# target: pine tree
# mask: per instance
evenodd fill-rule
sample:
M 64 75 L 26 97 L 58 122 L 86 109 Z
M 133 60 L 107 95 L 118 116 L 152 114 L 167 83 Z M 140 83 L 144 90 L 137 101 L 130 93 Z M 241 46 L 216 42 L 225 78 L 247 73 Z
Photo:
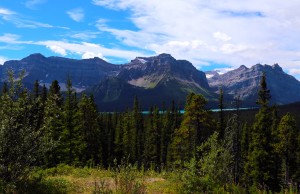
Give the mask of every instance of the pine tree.
M 51 84 L 47 98 L 46 102 L 45 100 L 44 117 L 43 125 L 42 127 L 45 132 L 45 136 L 49 139 L 47 140 L 50 141 L 54 143 L 54 147 L 53 150 L 45 155 L 45 162 L 48 167 L 56 166 L 58 164 L 62 162 L 63 162 L 64 155 L 63 150 L 63 142 L 61 141 L 61 137 L 63 133 L 63 99 L 60 91 L 60 87 L 58 81 L 56 80 Z
M 180 127 L 175 130 L 170 149 L 171 153 L 171 157 L 173 161 L 181 161 L 182 165 L 183 162 L 188 160 L 196 155 L 196 149 L 203 141 L 209 137 L 210 131 L 210 127 L 211 121 L 208 111 L 206 111 L 204 107 L 206 103 L 206 101 L 202 95 L 199 95 L 192 93 L 188 95 L 186 104 L 185 111 Z
M 176 128 L 179 128 L 180 124 L 179 123 L 179 114 L 180 114 L 178 110 L 176 110 L 174 101 L 172 101 L 172 107 L 168 110 L 164 112 L 162 121 L 161 138 L 161 163 L 163 164 L 167 164 L 168 154 L 169 146 L 170 148 L 171 138 Z
M 298 160 L 297 162 L 297 154 L 298 156 L 300 151 L 299 144 L 299 134 L 300 134 L 296 127 L 296 122 L 293 116 L 289 113 L 288 113 L 282 117 L 279 124 L 278 129 L 278 136 L 280 141 L 278 143 L 276 147 L 277 148 L 280 155 L 281 155 L 283 167 L 282 171 L 283 175 L 283 181 L 285 185 L 291 184 L 295 183 L 300 182 L 299 175 L 297 175 L 297 171 L 299 171 L 299 166 L 300 164 Z
M 256 103 L 262 108 L 268 108 L 269 100 L 271 99 L 270 90 L 268 89 L 267 88 L 266 75 L 264 71 L 260 82 L 260 89 L 258 93 L 258 99 Z
M 8 91 L 8 89 L 7 82 L 4 82 L 3 85 L 2 90 L 2 94 L 6 94 Z
M 0 166 L 0 178 L 2 183 L 14 186 L 19 182 L 27 180 L 29 172 L 37 165 L 42 158 L 46 150 L 50 148 L 44 138 L 44 131 L 32 125 L 32 105 L 30 95 L 27 90 L 23 87 L 22 83 L 23 73 L 19 76 L 20 79 L 15 80 L 14 75 L 11 70 L 9 73 L 9 87 L 7 87 L 7 91 L 1 96 L 0 113 Z
M 134 137 L 133 141 L 136 143 L 135 148 L 136 161 L 140 162 L 142 159 L 142 157 L 144 149 L 144 132 L 143 117 L 140 108 L 141 106 L 137 96 L 135 96 L 134 101 L 133 111 L 132 122 L 133 126 L 132 130 L 133 130 L 132 134 L 135 134 Z
M 135 162 L 134 159 L 135 156 L 132 156 L 132 151 L 134 150 L 135 146 L 135 142 L 132 141 L 132 139 L 135 139 L 132 136 L 131 116 L 131 114 L 128 110 L 122 114 L 122 119 L 123 117 L 121 125 L 123 133 L 122 138 L 122 143 L 123 149 L 122 151 L 124 155 L 123 155 L 124 157 L 129 159 L 129 161 L 134 163 Z
M 32 98 L 32 103 L 33 105 L 31 109 L 32 115 L 31 122 L 33 126 L 37 129 L 41 128 L 43 124 L 44 116 L 44 109 L 45 105 L 41 96 L 41 94 L 39 88 L 39 82 L 37 79 L 34 84 L 34 86 Z
M 225 117 L 223 109 L 224 109 L 224 99 L 223 88 L 220 88 L 219 91 L 219 115 L 218 128 L 219 136 L 217 136 L 221 139 L 225 138 L 224 137 L 225 125 L 225 120 L 224 116 Z
M 160 165 L 160 155 L 161 147 L 160 143 L 161 143 L 160 139 L 160 135 L 161 123 L 160 118 L 159 111 L 157 107 L 153 108 L 155 109 L 151 108 L 150 111 L 148 120 L 149 124 L 147 125 L 146 132 L 145 147 L 144 158 L 145 162 L 143 162 L 147 165 L 152 164 Z
M 86 145 L 84 152 L 83 150 L 84 156 L 82 163 L 83 162 L 91 162 L 95 164 L 99 165 L 101 161 L 101 154 L 102 156 L 101 150 L 102 152 L 101 147 L 99 127 L 97 119 L 98 119 L 98 114 L 96 109 L 96 105 L 93 99 L 93 97 L 87 97 L 84 93 L 78 104 L 78 108 L 80 131 L 82 131 L 84 144 Z
M 123 116 L 121 114 L 115 113 L 114 113 L 118 119 L 117 120 L 117 124 L 115 129 L 114 148 L 114 157 L 118 160 L 116 161 L 121 161 L 122 157 L 124 156 L 123 141 L 123 134 L 124 136 L 123 127 Z
M 68 164 L 80 164 L 80 162 L 83 156 L 83 151 L 86 147 L 86 146 L 83 140 L 83 131 L 81 131 L 79 123 L 79 115 L 77 103 L 77 98 L 76 93 L 72 86 L 72 83 L 70 78 L 68 78 L 66 87 L 67 89 L 66 94 L 66 98 L 64 103 L 63 112 L 63 130 L 61 138 L 61 140 L 63 144 L 64 159 L 63 161 Z
M 47 89 L 45 85 L 46 84 L 43 84 L 41 96 L 42 102 L 44 105 L 47 99 Z
M 272 117 L 270 109 L 268 106 L 269 101 L 271 97 L 270 92 L 267 88 L 266 77 L 264 72 L 260 84 L 260 91 L 259 89 L 257 104 L 260 105 L 260 111 L 256 114 L 251 135 L 251 139 L 248 160 L 246 168 L 251 180 L 253 188 L 267 189 L 273 191 L 279 190 L 279 183 L 278 178 L 276 175 L 276 171 L 274 162 L 275 160 L 274 155 L 273 140 L 271 128 L 272 124 Z

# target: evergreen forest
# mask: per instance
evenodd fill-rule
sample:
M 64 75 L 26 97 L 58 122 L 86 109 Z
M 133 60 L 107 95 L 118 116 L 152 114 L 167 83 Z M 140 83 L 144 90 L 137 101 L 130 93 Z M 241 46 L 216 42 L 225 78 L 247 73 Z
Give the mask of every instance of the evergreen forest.
M 239 98 L 235 99 L 236 110 L 226 114 L 222 87 L 219 92 L 219 112 L 214 113 L 206 108 L 207 100 L 202 95 L 191 93 L 187 96 L 184 114 L 180 111 L 175 101 L 165 103 L 164 108 L 160 109 L 155 105 L 145 114 L 141 108 L 141 103 L 137 96 L 125 112 L 101 112 L 101 107 L 97 107 L 94 101 L 93 95 L 77 94 L 72 85 L 71 77 L 67 79 L 67 90 L 62 92 L 59 83 L 54 80 L 49 89 L 41 86 L 37 80 L 34 84 L 34 88 L 31 92 L 22 85 L 22 74 L 16 77 L 13 72 L 9 72 L 9 79 L 3 86 L 0 99 L 0 193 L 70 193 L 66 191 L 53 190 L 50 182 L 41 186 L 46 172 L 53 172 L 61 167 L 79 169 L 101 169 L 114 172 L 114 183 L 119 189 L 112 188 L 102 181 L 93 186 L 93 193 L 151 193 L 145 186 L 143 179 L 129 174 L 134 172 L 175 174 L 177 188 L 166 193 L 284 193 L 288 191 L 293 194 L 299 192 L 300 180 L 300 130 L 295 119 L 295 115 L 287 112 L 279 116 L 276 106 L 270 106 L 269 101 L 271 97 L 266 82 L 267 77 L 262 74 L 257 101 L 258 109 L 251 122 L 242 119 Z M 56 183 L 57 187 L 63 187 L 63 183 Z

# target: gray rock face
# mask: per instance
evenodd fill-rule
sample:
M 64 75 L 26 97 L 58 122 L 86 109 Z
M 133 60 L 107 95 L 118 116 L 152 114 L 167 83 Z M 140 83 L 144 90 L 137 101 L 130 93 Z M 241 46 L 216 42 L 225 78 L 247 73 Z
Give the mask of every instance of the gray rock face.
M 119 73 L 118 77 L 122 79 L 127 81 L 132 85 L 141 87 L 146 88 L 152 88 L 156 87 L 159 83 L 173 79 L 185 85 L 193 85 L 193 86 L 209 90 L 209 86 L 206 78 L 205 73 L 198 70 L 189 62 L 185 60 L 178 60 L 174 59 L 171 55 L 167 54 L 160 54 L 160 55 L 152 57 L 147 58 L 143 57 L 138 57 L 127 64 L 123 66 L 123 70 Z
M 90 89 L 88 92 L 93 93 L 97 102 L 103 110 L 107 111 L 118 110 L 125 110 L 127 105 L 132 106 L 134 97 L 136 95 L 142 103 L 142 108 L 146 110 L 155 105 L 161 108 L 163 101 L 167 106 L 173 100 L 178 104 L 180 104 L 180 108 L 184 108 L 184 104 L 186 100 L 186 96 L 191 92 L 200 93 L 204 95 L 208 100 L 216 99 L 216 95 L 211 92 L 206 78 L 204 73 L 196 69 L 190 62 L 183 60 L 177 60 L 167 53 L 152 57 L 138 57 L 127 64 L 123 65 L 121 70 L 116 78 L 102 81 L 100 84 Z
M 272 98 L 271 99 L 271 103 L 284 104 L 300 101 L 300 82 L 292 76 L 285 73 L 282 69 L 278 64 L 273 65 L 273 66 L 257 64 L 248 69 L 246 66 L 241 66 L 237 69 L 228 72 L 222 75 L 218 75 L 211 77 L 208 81 L 211 88 L 217 93 L 219 87 L 223 87 L 225 93 L 233 97 L 239 96 L 242 100 L 247 102 L 252 105 L 254 105 L 257 98 L 257 94 L 259 89 L 260 80 L 263 72 L 267 73 L 266 74 L 267 86 L 269 90 L 270 88 Z

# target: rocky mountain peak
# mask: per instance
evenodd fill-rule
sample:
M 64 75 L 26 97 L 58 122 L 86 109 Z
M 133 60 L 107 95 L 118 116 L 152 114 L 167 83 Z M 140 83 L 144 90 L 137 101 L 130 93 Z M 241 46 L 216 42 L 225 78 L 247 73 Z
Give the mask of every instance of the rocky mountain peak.
M 273 65 L 272 64 L 272 68 L 275 70 L 283 72 L 283 70 L 277 63 Z
M 29 60 L 43 60 L 47 58 L 43 55 L 39 53 L 35 53 L 33 54 L 32 54 L 22 60 L 28 61 Z
M 157 58 L 159 63 L 162 64 L 171 63 L 177 60 L 170 55 L 170 54 L 163 53 L 159 55 L 155 58 Z
M 247 70 L 248 68 L 244 65 L 242 65 L 237 69 L 242 70 Z
M 271 65 L 267 65 L 257 64 L 249 68 L 244 67 L 246 66 L 241 66 L 240 68 L 230 71 L 222 75 L 212 77 L 208 79 L 210 87 L 211 87 L 217 92 L 219 87 L 223 85 L 224 91 L 228 94 L 234 97 L 240 96 L 242 100 L 250 102 L 254 105 L 257 98 L 257 92 L 259 88 L 259 82 L 264 71 L 266 74 L 266 78 L 268 87 L 271 91 L 271 103 L 284 104 L 299 101 L 300 97 L 300 82 L 293 77 L 283 72 L 282 68 L 277 64 Z

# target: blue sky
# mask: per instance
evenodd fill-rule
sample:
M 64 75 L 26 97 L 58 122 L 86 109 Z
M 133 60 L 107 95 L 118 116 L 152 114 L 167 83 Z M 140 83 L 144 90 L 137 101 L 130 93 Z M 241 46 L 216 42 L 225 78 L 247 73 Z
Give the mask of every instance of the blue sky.
M 84 58 L 100 57 L 112 63 L 125 63 L 138 56 L 151 56 L 163 53 L 169 53 L 177 59 L 186 59 L 190 61 L 200 70 L 207 70 L 218 69 L 224 72 L 237 67 L 243 64 L 249 67 L 257 63 L 270 64 L 278 63 L 287 72 L 300 79 L 300 16 L 299 12 L 300 0 L 294 0 L 285 1 L 279 0 L 248 0 L 244 1 L 236 0 L 228 0 L 224 1 L 212 0 L 103 0 L 1 0 L 0 5 L 0 64 L 7 60 L 23 58 L 33 53 L 41 53 L 46 56 L 60 56 L 79 59 Z

